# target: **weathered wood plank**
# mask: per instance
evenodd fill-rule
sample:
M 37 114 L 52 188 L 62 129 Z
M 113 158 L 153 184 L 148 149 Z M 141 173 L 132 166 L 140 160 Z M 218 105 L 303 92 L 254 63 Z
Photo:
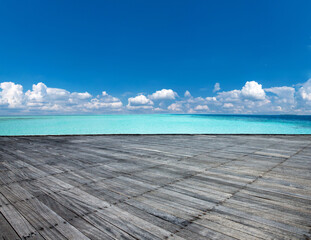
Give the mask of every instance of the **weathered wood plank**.
M 0 213 L 0 239 L 9 239 L 16 240 L 20 238 L 10 224 L 5 218 L 1 212 Z
M 0 137 L 0 237 L 13 239 L 167 239 L 311 239 L 311 136 L 286 135 L 114 135 L 112 136 L 76 136 Z

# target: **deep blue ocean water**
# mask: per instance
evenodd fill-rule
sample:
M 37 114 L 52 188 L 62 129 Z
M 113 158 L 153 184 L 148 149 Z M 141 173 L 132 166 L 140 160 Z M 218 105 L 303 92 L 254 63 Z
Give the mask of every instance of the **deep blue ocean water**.
M 305 116 L 283 115 L 276 116 L 258 115 L 192 115 L 155 114 L 151 115 L 102 115 L 80 116 L 13 116 L 0 117 L 0 135 L 52 135 L 75 134 L 175 134 L 179 133 L 194 134 L 311 134 L 311 116 Z

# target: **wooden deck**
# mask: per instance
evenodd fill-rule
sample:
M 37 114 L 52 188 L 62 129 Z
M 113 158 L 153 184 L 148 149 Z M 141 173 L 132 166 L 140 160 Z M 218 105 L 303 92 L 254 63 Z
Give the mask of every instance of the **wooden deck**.
M 311 136 L 218 135 L 117 135 L 113 136 L 76 136 L 0 137 L 0 239 L 173 239 L 311 239 Z

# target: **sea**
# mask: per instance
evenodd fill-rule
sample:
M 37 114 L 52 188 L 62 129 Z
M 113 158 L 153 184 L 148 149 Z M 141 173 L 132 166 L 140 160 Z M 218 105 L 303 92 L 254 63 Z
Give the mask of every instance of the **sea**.
M 215 115 L 193 114 L 142 114 L 138 115 L 94 115 L 46 116 L 6 116 L 0 117 L 0 136 L 27 135 L 61 135 L 84 134 L 311 134 L 311 116 L 283 115 Z

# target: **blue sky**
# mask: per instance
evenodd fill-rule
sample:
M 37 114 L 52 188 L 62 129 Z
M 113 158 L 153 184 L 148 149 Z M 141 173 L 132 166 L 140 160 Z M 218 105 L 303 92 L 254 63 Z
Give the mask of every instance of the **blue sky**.
M 311 106 L 311 83 L 307 81 L 311 76 L 311 2 L 307 0 L 293 1 L 230 1 L 116 1 L 17 1 L 0 1 L 0 84 L 0 114 L 30 114 L 91 112 L 97 113 L 116 112 L 102 103 L 111 103 L 120 102 L 118 112 L 159 112 L 172 112 L 174 107 L 168 108 L 173 104 L 181 106 L 177 112 L 242 113 L 286 113 L 309 114 Z M 174 92 L 163 92 L 169 96 L 156 99 L 151 95 L 163 89 Z M 141 102 L 135 100 L 135 108 L 131 109 L 129 99 L 137 97 Z M 242 94 L 243 87 L 254 95 Z M 220 84 L 220 89 L 213 92 L 215 83 Z M 34 90 L 33 84 L 44 83 Z M 186 91 L 190 92 L 191 96 L 183 97 Z M 259 112 L 258 105 L 264 106 Z M 76 94 L 88 92 L 84 96 Z M 230 94 L 237 95 L 235 100 Z M 286 89 L 274 89 L 286 86 Z M 75 94 L 78 99 L 73 100 Z M 284 99 L 290 95 L 291 99 Z

